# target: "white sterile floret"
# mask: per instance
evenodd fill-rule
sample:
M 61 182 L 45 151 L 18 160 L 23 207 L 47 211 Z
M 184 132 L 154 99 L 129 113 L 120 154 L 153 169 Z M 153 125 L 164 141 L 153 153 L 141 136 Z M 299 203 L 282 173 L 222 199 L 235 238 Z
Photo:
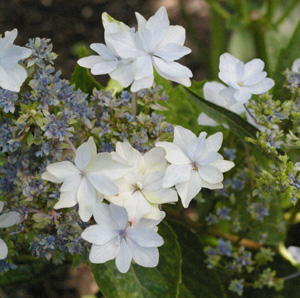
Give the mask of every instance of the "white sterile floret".
M 198 194 L 202 187 L 210 189 L 221 189 L 223 186 L 223 172 L 229 171 L 235 164 L 231 161 L 224 160 L 222 156 L 216 152 L 220 149 L 223 138 L 222 132 L 218 132 L 206 139 L 207 132 L 201 132 L 198 138 L 196 136 L 193 132 L 180 126 L 176 126 L 174 130 L 174 139 L 173 143 L 167 142 L 157 142 L 155 146 L 164 148 L 166 152 L 166 158 L 170 164 L 167 169 L 164 178 L 163 187 L 170 187 L 175 185 L 177 191 L 182 201 L 183 206 L 187 208 L 191 200 Z
M 90 48 L 95 51 L 99 55 L 94 55 L 79 59 L 77 63 L 81 66 L 86 68 L 90 68 L 93 75 L 97 75 L 108 74 L 113 79 L 117 81 L 125 87 L 128 87 L 134 80 L 132 60 L 130 59 L 124 59 L 119 56 L 114 48 L 114 46 L 109 42 L 108 37 L 111 34 L 122 32 L 130 31 L 131 29 L 123 23 L 115 21 L 114 19 L 110 17 L 107 13 L 103 13 L 102 16 L 103 24 L 105 31 L 104 33 L 106 45 L 101 43 L 94 43 L 90 45 Z
M 227 102 L 225 98 L 219 93 L 227 87 L 223 84 L 218 82 L 212 81 L 213 82 L 208 82 L 204 84 L 203 89 L 203 94 L 205 99 L 215 104 L 225 108 L 239 115 L 246 112 L 247 121 L 251 124 L 257 128 L 262 131 L 266 130 L 266 127 L 257 124 L 245 109 L 244 105 L 238 102 L 230 106 L 227 106 Z M 205 126 L 210 126 L 214 127 L 220 124 L 208 116 L 204 113 L 200 113 L 198 117 L 198 124 Z M 229 128 L 227 124 L 223 124 L 224 128 Z
M 143 155 L 126 142 L 124 143 L 118 142 L 116 146 L 116 152 L 112 152 L 113 159 L 130 165 L 133 169 L 121 178 L 115 181 L 115 182 L 119 189 L 119 194 L 116 196 L 105 196 L 106 199 L 115 204 L 125 207 L 128 213 L 129 219 L 134 227 L 142 217 L 157 220 L 163 215 L 159 208 L 159 204 L 174 202 L 178 200 L 176 190 L 163 188 L 162 185 L 164 174 L 167 167 L 167 163 L 164 157 L 165 153 L 163 149 L 159 148 L 153 148 Z
M 292 68 L 292 72 L 300 73 L 300 58 L 296 59 L 293 63 Z
M 289 251 L 293 259 L 299 264 L 300 264 L 300 247 L 293 246 L 289 246 L 291 247 L 288 247 L 288 251 Z
M 129 31 L 109 35 L 108 38 L 120 57 L 127 59 L 134 59 L 134 81 L 131 87 L 131 91 L 135 92 L 144 88 L 150 88 L 153 84 L 154 78 L 153 65 L 160 76 L 167 79 L 187 86 L 191 85 L 190 79 L 192 72 L 186 67 L 175 61 L 190 53 L 192 51 L 183 45 L 185 40 L 185 29 L 180 26 L 170 26 L 167 12 L 165 7 L 161 7 L 147 22 L 144 17 L 137 13 L 138 29 L 137 34 Z
M 5 32 L 5 37 L 0 38 L 0 87 L 15 92 L 19 92 L 21 86 L 27 77 L 27 71 L 22 66 L 18 64 L 19 61 L 28 58 L 32 54 L 31 50 L 27 48 L 14 45 L 13 43 L 16 38 L 18 33 L 17 29 L 13 29 L 15 30 Z
M 82 232 L 81 237 L 87 241 L 93 244 L 91 250 L 89 257 L 91 263 L 104 263 L 110 260 L 115 259 L 116 266 L 121 273 L 126 273 L 130 267 L 132 259 L 139 265 L 145 267 L 155 267 L 158 265 L 159 257 L 158 247 L 164 244 L 163 238 L 157 234 L 157 226 L 162 218 L 157 221 L 146 219 L 141 219 L 133 229 L 128 221 L 128 216 L 126 210 L 122 207 L 112 204 L 109 205 L 101 203 L 95 203 L 93 216 L 97 224 L 89 227 Z
M 57 209 L 73 207 L 78 203 L 79 207 L 79 216 L 83 221 L 87 221 L 91 218 L 93 211 L 93 206 L 97 199 L 97 192 L 103 195 L 114 195 L 118 194 L 118 188 L 112 180 L 118 179 L 124 175 L 130 168 L 126 165 L 118 162 L 112 159 L 110 153 L 101 153 L 97 154 L 97 149 L 92 137 L 90 137 L 88 141 L 79 146 L 76 152 L 75 165 L 69 161 L 58 162 L 47 166 L 46 172 L 41 175 L 43 179 L 56 183 L 63 183 L 60 189 L 61 192 L 59 202 L 53 207 Z
M 220 69 L 219 76 L 220 80 L 227 84 L 229 87 L 221 91 L 220 94 L 226 98 L 228 102 L 228 107 L 238 102 L 243 104 L 247 103 L 253 94 L 259 95 L 264 93 L 271 89 L 274 85 L 274 81 L 267 77 L 267 73 L 263 71 L 264 67 L 264 62 L 260 59 L 254 59 L 249 62 L 245 64 L 230 54 L 226 53 L 220 56 L 220 60 L 219 69 Z
M 0 217 L 0 228 L 5 228 L 10 227 L 18 223 L 19 223 L 21 216 L 20 218 L 20 213 L 14 211 L 3 214 Z M 8 249 L 8 248 L 5 242 L 0 238 L 0 259 L 4 259 L 7 257 Z M 4 206 L 4 202 L 0 202 L 0 214 L 2 211 Z

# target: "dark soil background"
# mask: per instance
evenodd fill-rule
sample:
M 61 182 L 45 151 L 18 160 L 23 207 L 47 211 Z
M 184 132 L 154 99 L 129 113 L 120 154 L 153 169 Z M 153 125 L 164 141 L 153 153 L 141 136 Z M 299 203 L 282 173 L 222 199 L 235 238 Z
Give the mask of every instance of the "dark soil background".
M 78 59 L 76 55 L 76 46 L 83 44 L 88 47 L 92 42 L 104 42 L 101 14 L 105 12 L 130 26 L 136 26 L 135 10 L 147 18 L 154 14 L 157 9 L 163 5 L 167 8 L 171 24 L 183 25 L 187 30 L 187 38 L 186 45 L 192 49 L 193 53 L 180 61 L 194 72 L 194 78 L 201 79 L 205 77 L 205 72 L 201 63 L 209 58 L 206 55 L 208 48 L 209 24 L 208 7 L 204 0 L 189 0 L 181 1 L 185 6 L 180 8 L 179 0 L 0 0 L 0 35 L 9 30 L 18 29 L 17 45 L 24 46 L 30 37 L 50 38 L 53 44 L 53 51 L 59 55 L 55 63 L 56 68 L 62 70 L 62 77 L 69 79 Z M 78 298 L 86 295 L 96 294 L 97 288 L 87 266 L 80 266 L 74 273 L 69 269 L 65 269 L 59 273 L 54 274 L 40 282 L 23 285 L 19 284 L 0 290 L 0 298 Z M 97 78 L 103 85 L 108 80 L 108 76 L 98 76 Z M 193 34 L 191 34 L 191 24 L 193 24 Z

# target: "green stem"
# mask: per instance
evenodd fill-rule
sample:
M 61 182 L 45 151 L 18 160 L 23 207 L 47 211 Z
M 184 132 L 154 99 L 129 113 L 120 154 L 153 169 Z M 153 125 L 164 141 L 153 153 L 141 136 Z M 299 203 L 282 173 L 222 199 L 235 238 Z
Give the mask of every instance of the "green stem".
M 236 6 L 238 10 L 239 11 L 243 18 L 245 23 L 248 24 L 250 23 L 250 19 L 249 10 L 250 12 L 248 5 L 247 0 L 235 0 Z
M 279 18 L 275 23 L 274 25 L 277 26 L 279 26 L 294 9 L 296 5 L 297 6 L 300 3 L 299 0 L 293 0 L 290 4 L 285 10 Z M 269 0 L 271 1 L 273 0 Z
M 132 114 L 135 119 L 136 115 L 136 109 L 137 111 L 136 104 L 136 100 L 137 94 L 136 92 L 132 92 L 131 105 L 132 103 Z
M 222 17 L 213 10 L 211 12 L 211 35 L 210 56 L 211 74 L 213 79 L 216 79 L 218 77 L 219 67 L 219 59 L 220 55 L 224 53 L 226 50 L 226 33 L 224 21 Z
M 272 19 L 274 15 L 274 13 L 278 4 L 278 0 L 267 0 L 268 7 L 266 15 L 266 19 L 268 23 L 271 23 Z
M 216 14 L 225 20 L 229 20 L 231 17 L 231 15 L 221 4 L 214 0 L 207 0 L 207 1 L 210 5 L 213 12 L 214 10 L 215 14 Z

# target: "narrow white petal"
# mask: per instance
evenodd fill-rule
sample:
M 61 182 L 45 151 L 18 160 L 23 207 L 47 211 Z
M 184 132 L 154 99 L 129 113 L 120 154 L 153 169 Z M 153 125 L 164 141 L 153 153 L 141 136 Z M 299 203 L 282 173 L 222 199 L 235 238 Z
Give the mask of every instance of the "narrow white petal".
M 0 259 L 5 259 L 7 256 L 8 252 L 8 248 L 5 242 L 0 238 Z
M 60 162 L 48 165 L 46 168 L 47 171 L 58 179 L 61 180 L 65 179 L 68 176 L 74 174 L 80 174 L 80 170 L 72 163 L 69 161 L 62 161 L 64 162 Z
M 166 150 L 166 155 L 165 157 L 170 163 L 180 165 L 190 164 L 192 162 L 191 161 L 188 156 L 184 153 L 180 147 L 173 143 L 167 142 L 158 142 L 154 145 L 156 145 L 156 147 L 161 147 Z
M 152 61 L 149 55 L 145 56 L 144 56 L 136 58 L 133 64 L 134 70 L 134 78 L 135 80 L 139 80 L 145 77 L 148 77 L 153 75 L 153 70 Z
M 96 52 L 97 52 L 97 54 L 101 56 L 105 59 L 107 60 L 111 60 L 115 59 L 115 56 L 113 52 L 105 45 L 101 43 L 94 43 L 90 45 L 90 48 Z
M 118 65 L 118 61 L 116 59 L 114 60 L 107 60 L 100 63 L 95 64 L 91 69 L 91 73 L 94 75 L 100 75 L 107 74 L 112 72 L 116 69 Z
M 120 228 L 120 229 L 124 229 L 127 227 L 128 223 L 128 216 L 126 211 L 125 208 L 118 206 L 114 204 L 110 204 L 109 207 L 110 212 L 113 220 L 117 223 Z
M 210 136 L 206 139 L 206 146 L 207 150 L 217 152 L 220 150 L 223 140 L 223 134 L 222 132 L 218 132 Z
M 135 228 L 128 228 L 127 231 L 127 237 L 129 237 L 139 245 L 143 247 L 157 247 L 162 246 L 164 242 L 163 238 L 152 229 L 142 228 L 140 228 L 138 224 Z
M 213 162 L 218 160 L 223 159 L 222 155 L 216 152 L 212 151 L 208 151 L 197 159 L 197 165 L 202 166 L 207 165 L 213 163 Z
M 222 173 L 219 169 L 215 167 L 210 165 L 205 165 L 207 166 L 199 166 L 198 169 L 199 174 L 202 179 L 210 183 L 219 183 L 224 180 L 222 179 L 224 178 Z
M 163 187 L 167 188 L 170 187 L 174 186 L 176 184 L 188 181 L 190 178 L 192 169 L 192 165 L 190 164 L 186 164 L 188 165 L 169 165 L 165 173 L 165 174 L 163 182 Z
M 79 186 L 77 194 L 77 197 L 79 208 L 78 212 L 80 217 L 82 221 L 87 222 L 91 217 L 93 213 L 93 205 L 95 204 L 96 200 L 96 193 L 94 188 L 91 184 L 87 179 L 87 178 L 83 177 Z
M 85 57 L 78 60 L 77 63 L 82 67 L 89 68 L 89 69 L 93 67 L 94 65 L 105 62 L 107 60 L 99 56 L 95 55 L 90 55 L 92 56 Z
M 20 222 L 21 216 L 19 212 L 11 211 L 13 212 L 9 212 L 0 216 L 0 228 L 5 228 L 10 227 Z
M 87 241 L 94 244 L 99 245 L 103 245 L 107 243 L 113 239 L 113 238 L 118 236 L 118 234 L 117 229 L 116 231 L 112 225 L 112 227 L 106 226 L 92 225 L 84 230 L 81 235 L 82 238 Z
M 202 180 L 199 175 L 197 171 L 192 171 L 191 174 L 190 180 L 186 182 L 176 184 L 176 189 L 181 199 L 183 207 L 186 208 L 188 207 L 190 202 L 200 191 L 202 187 Z
M 129 269 L 131 264 L 132 258 L 132 254 L 124 238 L 123 237 L 120 244 L 120 248 L 118 254 L 117 254 L 115 262 L 118 269 L 121 273 L 126 273 Z
M 154 75 L 150 75 L 152 76 L 141 78 L 143 79 L 138 80 L 134 80 L 133 84 L 132 85 L 130 90 L 133 92 L 137 92 L 142 89 L 149 88 L 151 88 L 153 86 L 154 80 Z
M 90 137 L 87 142 L 84 143 L 79 146 L 76 151 L 76 156 L 74 161 L 76 166 L 82 171 L 86 168 L 93 155 L 96 155 L 97 153 L 97 149 L 94 141 L 92 137 Z
M 193 75 L 189 68 L 186 67 L 177 62 L 167 61 L 160 58 L 154 57 L 152 57 L 153 63 L 155 67 L 155 69 L 160 70 L 162 74 L 163 73 L 169 76 L 182 78 L 183 77 L 192 77 Z
M 203 180 L 202 179 L 203 185 L 202 187 L 205 188 L 207 188 L 211 190 L 219 189 L 223 189 L 223 184 L 221 183 L 208 183 L 207 181 Z
M 176 191 L 172 189 L 162 188 L 161 189 L 155 190 L 150 190 L 144 189 L 141 191 L 146 199 L 153 204 L 161 204 L 178 201 L 178 197 Z
M 109 178 L 105 176 L 102 173 L 90 172 L 86 174 L 87 179 L 96 190 L 104 195 L 114 195 L 118 194 L 119 191 L 118 188 L 113 181 Z
M 221 160 L 217 160 L 211 163 L 210 165 L 217 168 L 218 169 L 222 172 L 223 172 L 223 173 L 228 171 L 234 167 L 236 165 L 231 161 L 220 159 Z
M 116 237 L 104 245 L 92 245 L 92 246 L 89 257 L 91 263 L 99 264 L 100 263 L 104 263 L 115 258 L 117 255 L 119 251 L 119 244 L 118 237 Z
M 139 245 L 134 241 L 129 238 L 127 238 L 127 243 L 132 253 L 132 256 L 135 262 L 139 265 L 144 267 L 148 267 L 152 268 L 157 266 L 159 261 L 159 253 L 157 248 L 155 247 L 142 247 Z
M 161 148 L 153 148 L 148 151 L 148 152 L 144 154 L 143 159 L 144 157 L 145 166 L 145 170 L 146 168 L 145 174 L 154 172 L 159 171 L 163 171 L 166 169 L 167 163 L 165 157 L 165 150 L 164 150 Z
M 172 43 L 170 43 L 165 46 L 161 48 L 154 52 L 155 55 L 167 61 L 172 61 L 177 60 L 190 53 L 191 53 L 191 49 L 187 48 L 187 47 Z
M 62 183 L 63 181 L 63 179 L 59 179 L 55 177 L 55 176 L 51 174 L 47 171 L 45 172 L 41 175 L 42 180 L 43 179 L 54 183 Z
M 137 21 L 139 29 L 141 28 L 139 27 L 145 27 L 147 22 L 145 18 L 140 14 L 137 12 L 135 12 L 135 14 Z
M 124 206 L 126 209 L 128 213 L 129 221 L 130 221 L 134 224 L 135 224 L 146 214 L 150 212 L 150 205 L 141 193 L 140 191 L 136 191 L 132 194 L 131 198 L 125 201 Z

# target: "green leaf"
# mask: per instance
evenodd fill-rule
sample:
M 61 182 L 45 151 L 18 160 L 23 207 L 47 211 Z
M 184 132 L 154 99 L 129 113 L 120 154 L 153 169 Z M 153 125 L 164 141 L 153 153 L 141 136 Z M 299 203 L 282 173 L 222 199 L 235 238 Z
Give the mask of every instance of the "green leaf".
M 293 61 L 300 57 L 300 48 L 299 44 L 300 36 L 300 20 L 286 48 L 282 49 L 279 56 L 274 77 L 275 82 L 274 93 L 274 98 L 283 101 L 287 100 L 290 96 L 290 91 L 289 93 L 287 88 L 283 88 L 283 83 L 285 80 L 283 73 L 287 68 L 291 69 Z
M 158 298 L 156 297 L 173 298 L 178 297 L 179 285 L 181 278 L 181 272 L 180 268 L 181 264 L 181 259 L 180 248 L 175 234 L 170 226 L 167 223 L 163 222 L 159 226 L 158 232 L 164 239 L 164 245 L 159 250 L 160 256 L 159 265 L 154 268 L 145 268 L 138 265 L 132 265 L 128 272 L 125 274 L 120 273 L 116 267 L 114 260 L 101 264 L 91 264 L 91 268 L 94 278 L 100 289 L 103 295 L 107 298 Z
M 182 284 L 180 290 L 182 291 L 178 297 L 203 297 L 208 298 L 223 297 L 227 297 L 227 292 L 223 284 L 229 284 L 229 280 L 224 272 L 220 273 L 213 269 L 208 269 L 204 261 L 206 257 L 203 251 L 203 247 L 197 235 L 192 232 L 186 227 L 174 221 L 168 220 L 169 223 L 177 234 L 178 240 L 181 248 L 182 256 Z M 228 295 L 228 297 L 236 297 L 233 295 Z
M 32 133 L 30 133 L 27 135 L 27 139 L 26 139 L 28 147 L 30 148 L 34 141 L 34 137 L 33 137 Z
M 84 93 L 91 94 L 94 88 L 98 89 L 102 88 L 99 82 L 95 80 L 95 79 L 90 73 L 88 69 L 82 67 L 78 64 L 77 63 L 71 77 L 71 84 L 75 84 L 75 89 L 81 89 Z M 80 58 L 82 58 L 86 56 L 86 48 L 82 47 Z

